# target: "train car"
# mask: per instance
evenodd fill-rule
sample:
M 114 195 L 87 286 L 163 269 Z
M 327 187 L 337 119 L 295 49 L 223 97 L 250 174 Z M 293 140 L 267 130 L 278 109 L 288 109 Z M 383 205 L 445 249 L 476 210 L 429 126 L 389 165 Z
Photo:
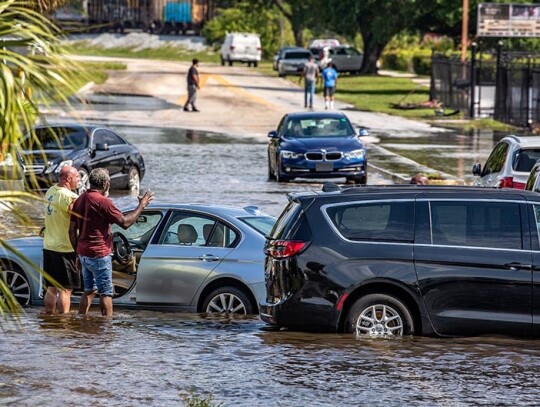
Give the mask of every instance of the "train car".
M 161 34 L 180 33 L 185 34 L 189 31 L 199 34 L 205 22 L 212 18 L 215 12 L 215 0 L 72 0 L 67 3 L 66 8 L 72 7 L 81 10 L 80 26 L 89 31 L 109 31 L 122 32 L 126 29 L 141 29 L 147 32 Z

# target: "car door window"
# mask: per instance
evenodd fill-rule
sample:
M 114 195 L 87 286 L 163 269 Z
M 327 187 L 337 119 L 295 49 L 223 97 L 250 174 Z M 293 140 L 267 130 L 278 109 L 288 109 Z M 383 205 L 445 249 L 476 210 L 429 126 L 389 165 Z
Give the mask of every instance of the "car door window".
M 394 202 L 382 202 L 356 203 L 349 205 L 332 206 L 327 208 L 326 212 L 330 220 L 343 237 L 350 240 L 361 241 L 413 242 L 414 233 L 414 202 L 410 201 L 396 201 Z
M 197 246 L 201 247 L 205 246 L 216 247 L 233 247 L 237 241 L 238 233 L 223 223 L 204 216 L 180 212 L 173 215 L 166 228 L 161 239 L 160 243 L 183 246 Z
M 335 54 L 338 55 L 347 55 L 347 53 L 345 49 L 343 48 L 339 48 L 335 50 Z
M 347 48 L 345 51 L 347 55 L 354 56 L 359 56 L 360 54 L 356 49 L 352 48 Z
M 540 149 L 523 149 L 519 150 L 515 157 L 513 164 L 513 170 L 521 172 L 530 172 L 537 160 L 540 159 Z
M 129 241 L 141 246 L 146 247 L 162 217 L 162 212 L 143 212 L 138 218 L 134 224 L 125 230 L 119 226 L 115 224 L 112 225 L 112 232 L 119 232 L 126 236 Z
M 520 210 L 519 203 L 493 202 L 451 202 L 435 201 L 430 203 L 431 225 L 431 239 L 433 244 L 440 245 L 475 247 L 483 247 L 507 249 L 522 249 L 522 236 Z
M 107 144 L 111 146 L 114 145 L 120 145 L 125 144 L 125 141 L 120 137 L 114 133 L 110 131 L 104 131 L 106 139 Z
M 504 165 L 506 159 L 508 148 L 508 144 L 503 142 L 497 145 L 490 155 L 486 163 L 482 172 L 482 176 L 489 175 L 487 174 L 497 173 L 501 171 Z
M 105 130 L 97 130 L 94 132 L 93 139 L 93 147 L 96 148 L 94 147 L 98 144 L 107 144 L 107 135 Z

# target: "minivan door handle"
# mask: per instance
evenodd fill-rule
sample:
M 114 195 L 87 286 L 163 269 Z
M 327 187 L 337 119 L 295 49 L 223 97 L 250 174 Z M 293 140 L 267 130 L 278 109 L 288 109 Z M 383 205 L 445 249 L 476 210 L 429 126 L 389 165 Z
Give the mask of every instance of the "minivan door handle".
M 524 264 L 517 262 L 511 262 L 513 263 L 508 263 L 504 264 L 505 267 L 512 270 L 526 270 L 531 271 L 533 268 L 531 264 Z

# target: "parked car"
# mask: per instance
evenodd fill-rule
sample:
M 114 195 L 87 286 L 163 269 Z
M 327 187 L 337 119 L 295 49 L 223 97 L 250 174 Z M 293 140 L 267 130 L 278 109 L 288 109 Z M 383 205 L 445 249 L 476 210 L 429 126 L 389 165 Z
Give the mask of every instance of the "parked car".
M 314 39 L 309 43 L 309 47 L 336 47 L 341 45 L 338 39 Z
M 535 270 L 540 269 L 540 242 L 539 237 L 540 195 L 531 192 L 502 189 L 409 185 L 352 187 L 341 189 L 333 185 L 326 188 L 327 192 L 310 192 L 290 194 L 288 205 L 280 216 L 267 240 L 265 248 L 266 258 L 265 275 L 267 298 L 260 306 L 262 319 L 270 324 L 297 330 L 350 332 L 360 336 L 391 337 L 411 335 L 470 336 L 489 334 L 532 337 L 540 337 L 540 277 Z
M 355 183 L 365 184 L 367 180 L 367 159 L 365 147 L 361 141 L 360 136 L 369 134 L 367 129 L 355 129 L 346 116 L 340 112 L 303 112 L 299 113 L 288 113 L 281 120 L 277 129 L 268 133 L 269 140 L 268 149 L 268 179 L 280 182 L 287 182 L 297 177 L 308 178 L 330 178 L 343 177 Z
M 89 187 L 88 177 L 91 170 L 100 167 L 106 168 L 109 172 L 111 179 L 111 189 L 138 190 L 145 173 L 145 165 L 143 157 L 137 148 L 116 132 L 106 127 L 91 125 L 69 124 L 71 125 L 60 125 L 40 126 L 35 129 L 35 138 L 27 136 L 22 145 L 25 168 L 26 183 L 30 189 L 36 189 L 45 190 L 58 181 L 58 175 L 63 165 L 72 165 L 78 169 L 81 182 L 80 189 L 83 190 Z
M 291 49 L 283 52 L 282 56 L 278 62 L 278 74 L 280 77 L 284 77 L 287 75 L 301 75 L 303 72 L 304 66 L 309 60 L 312 55 L 310 51 L 305 49 Z
M 503 138 L 495 146 L 483 167 L 478 163 L 473 166 L 472 173 L 480 178 L 475 179 L 474 185 L 486 187 L 509 188 L 524 189 L 531 170 L 533 166 L 540 157 L 540 137 L 521 137 L 512 135 Z
M 273 70 L 278 70 L 278 63 L 281 58 L 282 58 L 285 51 L 294 50 L 300 50 L 304 51 L 306 49 L 301 47 L 293 46 L 286 46 L 280 48 L 273 57 L 273 61 L 272 66 Z
M 9 151 L 1 152 L 0 150 L 0 190 L 20 190 L 24 189 L 24 165 L 20 154 L 16 151 Z
M 324 50 L 327 47 L 329 54 L 329 58 L 337 72 L 344 72 L 357 73 L 360 71 L 363 61 L 363 53 L 352 47 L 347 46 L 325 47 L 316 46 L 314 47 L 310 47 L 310 50 L 318 62 L 323 58 Z
M 264 237 L 272 228 L 275 218 L 260 212 L 256 207 L 237 208 L 221 206 L 181 204 L 162 204 L 152 203 L 141 214 L 135 224 L 125 231 L 113 224 L 114 239 L 113 282 L 115 290 L 113 304 L 127 307 L 173 309 L 195 312 L 223 312 L 235 314 L 251 314 L 257 312 L 257 305 L 264 297 Z M 43 281 L 35 266 L 42 267 L 42 256 L 43 242 L 41 237 L 12 239 L 8 243 L 26 258 L 21 257 L 6 249 L 0 249 L 0 274 L 23 306 L 41 304 L 43 299 Z M 74 291 L 73 301 L 77 303 L 82 292 Z
M 540 160 L 538 160 L 534 165 L 530 172 L 524 189 L 527 190 L 536 192 L 540 192 L 540 179 L 539 175 L 540 171 Z
M 262 55 L 260 38 L 258 34 L 250 33 L 228 33 L 225 38 L 220 51 L 220 58 L 222 67 L 226 62 L 230 67 L 235 62 L 247 63 L 247 65 L 257 67 Z

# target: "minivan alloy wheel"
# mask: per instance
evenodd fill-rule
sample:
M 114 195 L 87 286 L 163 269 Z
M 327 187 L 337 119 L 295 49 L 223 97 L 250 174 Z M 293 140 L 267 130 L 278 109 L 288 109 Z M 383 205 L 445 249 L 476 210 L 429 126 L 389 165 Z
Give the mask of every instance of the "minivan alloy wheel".
M 391 337 L 400 337 L 406 335 L 410 335 L 414 333 L 414 325 L 412 317 L 406 305 L 398 299 L 392 296 L 384 294 L 370 294 L 360 298 L 352 307 L 346 322 L 346 328 L 350 332 L 354 333 L 358 336 Z
M 29 282 L 24 273 L 13 267 L 9 267 L 4 269 L 0 268 L 0 277 L 6 285 L 10 290 L 15 298 L 21 306 L 25 306 L 31 304 L 31 290 Z

